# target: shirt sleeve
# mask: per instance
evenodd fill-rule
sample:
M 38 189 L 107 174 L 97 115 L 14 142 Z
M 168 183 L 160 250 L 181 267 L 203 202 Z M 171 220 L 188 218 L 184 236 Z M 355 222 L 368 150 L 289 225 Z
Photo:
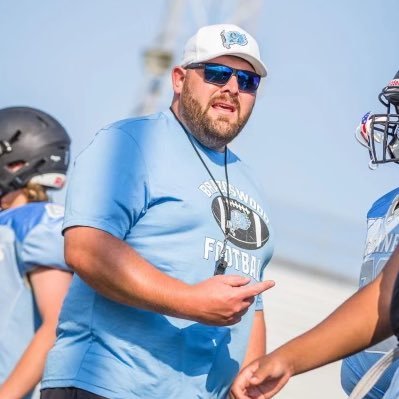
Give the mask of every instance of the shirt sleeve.
M 23 269 L 24 274 L 28 273 L 37 266 L 49 267 L 67 271 L 71 271 L 66 264 L 64 258 L 64 247 L 63 238 L 61 233 L 62 225 L 62 219 L 58 217 L 58 219 L 37 224 L 28 234 L 23 241 L 21 254 L 24 270 Z
M 255 303 L 255 311 L 259 311 L 264 309 L 262 294 L 260 294 L 256 296 Z
M 145 163 L 139 146 L 131 135 L 120 129 L 112 127 L 100 131 L 88 147 L 77 157 L 69 184 L 67 193 L 65 219 L 63 229 L 74 226 L 85 226 L 97 228 L 107 232 L 120 239 L 124 238 L 129 230 L 136 224 L 138 219 L 146 212 L 148 201 L 148 178 Z

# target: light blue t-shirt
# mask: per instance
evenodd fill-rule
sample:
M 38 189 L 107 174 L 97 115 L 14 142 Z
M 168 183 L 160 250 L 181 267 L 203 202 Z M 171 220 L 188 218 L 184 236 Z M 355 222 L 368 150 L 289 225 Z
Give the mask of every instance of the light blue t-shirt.
M 359 284 L 360 288 L 368 284 L 377 277 L 390 257 L 393 251 L 399 243 L 399 210 L 397 206 L 399 199 L 399 188 L 398 188 L 386 194 L 375 202 L 369 211 L 367 217 L 368 227 L 366 245 L 363 263 L 361 271 Z M 393 336 L 382 342 L 343 360 L 341 371 L 341 383 L 344 390 L 349 395 L 363 375 L 383 356 L 397 345 L 397 338 Z M 396 360 L 386 371 L 367 395 L 367 399 L 381 399 L 386 391 L 399 364 Z
M 188 138 L 172 114 L 169 112 L 117 122 L 99 132 L 89 146 L 77 158 L 68 191 L 64 229 L 73 226 L 89 226 L 103 230 L 126 242 L 162 272 L 190 284 L 198 283 L 211 277 L 223 243 L 226 213 L 220 193 L 195 152 Z M 227 327 L 215 327 L 122 305 L 99 294 L 75 275 L 61 313 L 56 345 L 49 354 L 42 388 L 74 386 L 113 399 L 144 398 L 225 398 L 244 357 L 256 307 L 262 310 L 262 303 L 260 299 L 250 309 L 239 324 Z M 251 172 L 236 155 L 228 151 L 228 170 L 231 213 L 231 232 L 226 252 L 228 267 L 226 273 L 250 276 L 253 281 L 262 279 L 262 273 L 272 254 L 272 241 L 268 217 L 262 195 Z M 224 154 L 209 150 L 196 142 L 197 148 L 216 180 L 223 194 L 227 195 L 224 166 Z
M 59 205 L 41 202 L 39 203 L 32 203 L 0 212 L 0 269 L 1 273 L 0 286 L 0 384 L 4 382 L 22 355 L 41 322 L 27 276 L 36 266 L 42 266 L 67 270 L 63 255 L 63 239 L 61 231 L 64 208 Z

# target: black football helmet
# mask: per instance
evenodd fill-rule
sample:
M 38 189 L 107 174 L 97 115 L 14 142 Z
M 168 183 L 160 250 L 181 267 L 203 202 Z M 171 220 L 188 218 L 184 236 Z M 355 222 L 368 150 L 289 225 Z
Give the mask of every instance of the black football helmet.
M 48 188 L 59 189 L 64 185 L 66 173 L 69 163 L 69 156 L 71 140 L 63 126 L 53 117 L 42 111 L 27 107 L 12 107 L 0 109 L 0 197 L 11 191 L 22 188 L 29 182 L 36 183 Z
M 399 70 L 395 76 L 382 91 L 378 97 L 380 102 L 386 109 L 386 113 L 376 114 L 371 114 L 369 111 L 364 117 L 356 132 L 356 136 L 359 142 L 368 148 L 370 157 L 370 167 L 375 168 L 379 164 L 391 162 L 399 163 Z

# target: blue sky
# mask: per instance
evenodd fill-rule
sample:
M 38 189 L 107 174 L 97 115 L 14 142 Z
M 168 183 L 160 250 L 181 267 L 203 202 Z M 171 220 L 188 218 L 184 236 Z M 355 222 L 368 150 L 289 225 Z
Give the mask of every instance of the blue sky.
M 253 116 L 246 129 L 233 146 L 255 168 L 268 197 L 277 238 L 276 254 L 291 260 L 355 276 L 359 270 L 365 231 L 365 216 L 370 205 L 378 196 L 396 187 L 397 165 L 385 165 L 374 171 L 368 170 L 368 154 L 354 139 L 354 130 L 364 112 L 381 110 L 376 96 L 399 69 L 399 24 L 391 20 L 397 9 L 397 0 L 338 0 L 327 2 L 312 0 L 264 0 L 259 12 L 244 23 L 244 27 L 258 39 L 269 74 L 261 89 Z M 0 0 L 0 106 L 27 105 L 45 110 L 61 121 L 73 138 L 73 158 L 87 144 L 98 129 L 115 120 L 129 116 L 142 98 L 146 79 L 142 54 L 148 47 L 156 45 L 168 2 L 164 0 L 148 0 L 144 2 L 129 0 L 60 0 L 56 1 Z M 186 0 L 177 28 L 175 47 L 177 64 L 185 40 L 194 33 L 201 23 L 227 23 L 239 1 L 208 1 Z M 170 105 L 171 93 L 165 80 L 166 89 L 159 104 L 160 108 Z M 64 200 L 62 193 L 55 197 L 60 201 Z

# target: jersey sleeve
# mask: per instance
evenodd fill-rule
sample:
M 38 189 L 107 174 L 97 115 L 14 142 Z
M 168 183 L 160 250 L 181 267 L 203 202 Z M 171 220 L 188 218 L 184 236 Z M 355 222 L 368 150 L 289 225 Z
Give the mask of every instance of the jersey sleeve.
M 123 130 L 111 126 L 100 131 L 88 147 L 77 157 L 72 176 L 69 183 L 66 202 L 66 210 L 63 229 L 74 226 L 84 226 L 97 228 L 107 232 L 120 239 L 124 238 L 129 230 L 136 224 L 138 219 L 146 212 L 148 193 L 148 181 L 146 168 L 140 148 L 132 136 Z
M 260 294 L 256 296 L 255 303 L 255 311 L 260 311 L 264 309 L 262 294 Z
M 272 256 L 273 250 L 273 242 L 271 246 L 271 250 L 267 255 L 267 256 L 264 260 L 263 266 L 261 267 L 260 271 L 259 280 L 257 281 L 264 281 L 265 277 L 264 275 L 265 273 L 265 269 L 269 263 Z M 256 296 L 255 301 L 255 309 L 256 311 L 265 309 L 264 308 L 263 299 L 262 294 L 260 294 Z M 270 234 L 270 239 L 272 239 L 272 234 Z
M 64 258 L 64 246 L 62 232 L 62 217 L 51 218 L 47 213 L 40 224 L 39 222 L 33 229 L 31 229 L 22 242 L 21 256 L 24 269 L 24 274 L 29 273 L 34 267 L 41 266 L 53 268 L 67 271 L 71 271 L 66 264 Z

